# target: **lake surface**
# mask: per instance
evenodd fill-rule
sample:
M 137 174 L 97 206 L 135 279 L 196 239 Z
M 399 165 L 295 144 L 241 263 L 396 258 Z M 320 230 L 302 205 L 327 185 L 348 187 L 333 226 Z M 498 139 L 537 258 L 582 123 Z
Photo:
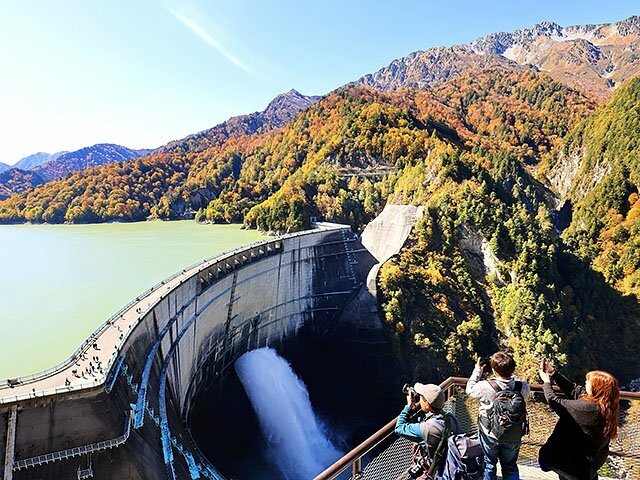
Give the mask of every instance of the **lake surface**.
M 195 262 L 233 248 L 267 238 L 255 231 L 242 230 L 239 225 L 199 225 L 191 221 L 149 222 L 125 224 L 73 225 L 0 225 L 0 379 L 34 373 L 52 366 L 68 357 L 94 329 L 137 295 L 177 271 Z

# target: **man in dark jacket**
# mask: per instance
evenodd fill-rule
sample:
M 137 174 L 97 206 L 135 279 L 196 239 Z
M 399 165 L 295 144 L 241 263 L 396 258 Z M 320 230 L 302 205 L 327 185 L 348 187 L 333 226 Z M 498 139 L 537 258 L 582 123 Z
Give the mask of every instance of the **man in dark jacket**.
M 445 429 L 445 422 L 449 423 L 451 429 L 450 434 L 462 433 L 457 420 L 453 415 L 442 411 L 445 404 L 445 395 L 438 385 L 415 383 L 414 388 L 415 392 L 419 394 L 419 403 L 415 404 L 411 394 L 407 394 L 407 404 L 398 417 L 395 430 L 397 434 L 417 444 L 426 458 L 425 472 L 428 470 L 430 463 L 434 458 Z M 423 414 L 413 422 L 411 420 L 412 412 L 419 406 Z M 443 460 L 437 469 L 440 470 L 445 465 Z M 444 460 L 446 453 L 446 449 L 440 458 Z M 419 478 L 426 478 L 425 475 Z

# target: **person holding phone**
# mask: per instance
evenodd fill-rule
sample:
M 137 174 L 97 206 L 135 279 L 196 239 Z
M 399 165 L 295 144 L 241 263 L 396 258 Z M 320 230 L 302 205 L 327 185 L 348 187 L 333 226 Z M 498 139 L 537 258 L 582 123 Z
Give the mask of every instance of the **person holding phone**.
M 591 480 L 599 478 L 597 472 L 607 459 L 610 441 L 617 436 L 619 409 L 619 388 L 617 379 L 607 371 L 591 371 L 586 374 L 585 387 L 572 382 L 556 371 L 548 359 L 542 359 L 539 374 L 543 382 L 544 395 L 548 404 L 559 417 L 553 432 L 539 453 L 539 464 L 543 471 L 555 471 L 562 480 Z M 553 381 L 564 394 L 564 398 L 557 395 L 552 386 Z

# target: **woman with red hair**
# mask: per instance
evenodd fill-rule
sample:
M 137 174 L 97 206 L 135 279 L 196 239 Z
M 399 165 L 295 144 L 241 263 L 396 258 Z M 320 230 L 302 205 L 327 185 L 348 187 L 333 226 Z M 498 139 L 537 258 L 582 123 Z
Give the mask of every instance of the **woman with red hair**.
M 619 408 L 619 386 L 615 377 L 605 371 L 591 371 L 586 374 L 586 382 L 584 387 L 573 383 L 556 371 L 546 358 L 541 362 L 540 377 L 544 383 L 543 387 L 546 400 L 552 409 L 558 414 L 559 418 L 553 432 L 539 453 L 539 464 L 544 471 L 554 470 L 561 479 L 574 480 L 592 480 L 598 478 L 597 472 L 607 459 L 610 441 L 617 436 Z M 552 380 L 564 394 L 565 398 L 559 397 L 552 388 Z

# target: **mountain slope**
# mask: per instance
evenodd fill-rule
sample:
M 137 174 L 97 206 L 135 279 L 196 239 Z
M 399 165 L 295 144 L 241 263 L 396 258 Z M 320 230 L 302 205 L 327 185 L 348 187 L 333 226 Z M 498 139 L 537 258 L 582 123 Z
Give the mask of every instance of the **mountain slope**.
M 609 98 L 616 87 L 640 72 L 640 17 L 634 16 L 616 23 L 596 25 L 583 25 L 564 27 L 552 22 L 544 22 L 527 29 L 494 33 L 465 45 L 433 48 L 425 51 L 419 51 L 393 61 L 390 65 L 360 79 L 355 83 L 370 86 L 383 91 L 407 87 L 417 87 L 422 88 L 439 84 L 466 70 L 480 66 L 513 70 L 519 68 L 535 68 L 549 74 L 555 79 L 569 86 L 591 93 L 600 98 Z
M 151 150 L 134 150 L 121 146 L 109 144 L 98 144 L 72 152 L 51 155 L 47 154 L 36 154 L 25 159 L 24 165 L 34 164 L 47 158 L 51 159 L 29 170 L 12 167 L 0 177 L 0 199 L 7 198 L 11 195 L 24 192 L 34 187 L 62 177 L 70 173 L 91 167 L 118 161 L 128 161 L 148 154 Z
M 381 269 L 379 285 L 386 328 L 410 375 L 432 380 L 467 371 L 471 366 L 470 351 L 486 354 L 497 348 L 513 348 L 523 375 L 534 376 L 539 356 L 553 356 L 575 374 L 597 366 L 611 371 L 623 378 L 637 376 L 640 309 L 636 297 L 624 297 L 559 239 L 550 214 L 554 196 L 534 175 L 541 165 L 551 165 L 572 127 L 595 114 L 597 104 L 585 95 L 532 70 L 498 68 L 467 71 L 435 87 L 382 92 L 361 86 L 339 89 L 304 110 L 282 128 L 246 135 L 228 133 L 235 128 L 226 125 L 172 147 L 173 151 L 84 170 L 0 202 L 1 222 L 83 222 L 174 217 L 195 210 L 198 221 L 241 221 L 264 230 L 292 231 L 308 226 L 311 217 L 348 223 L 358 230 L 391 201 L 425 206 L 425 213 L 404 251 Z
M 438 47 L 412 53 L 405 57 L 395 60 L 388 66 L 381 69 L 374 73 L 366 75 L 353 84 L 369 86 L 381 91 L 395 90 L 408 87 L 421 89 L 435 86 L 447 81 L 465 71 L 481 68 L 500 68 L 510 71 L 515 71 L 528 69 L 500 55 L 494 54 L 480 55 L 470 47 L 465 45 L 449 47 Z
M 11 185 L 0 182 L 0 200 L 13 194 L 22 192 L 37 185 L 61 178 L 69 173 L 118 161 L 126 161 L 144 156 L 152 153 L 157 154 L 198 152 L 219 144 L 234 136 L 242 136 L 266 132 L 281 127 L 292 120 L 298 112 L 317 102 L 322 97 L 316 96 L 305 96 L 293 89 L 275 97 L 263 111 L 234 117 L 212 128 L 179 140 L 173 141 L 155 150 L 134 150 L 111 144 L 99 144 L 72 152 L 61 152 L 54 154 L 39 153 L 22 159 L 16 166 L 7 168 L 20 168 L 24 170 L 32 169 L 36 175 L 30 176 L 18 174 L 13 175 Z M 38 181 L 43 178 L 44 182 Z
M 63 151 L 52 154 L 43 152 L 39 152 L 28 156 L 23 158 L 16 163 L 12 168 L 17 168 L 23 170 L 30 170 L 43 164 L 54 160 L 67 153 L 67 151 Z
M 153 153 L 168 153 L 201 151 L 216 145 L 230 137 L 250 135 L 257 133 L 264 133 L 281 127 L 288 123 L 301 111 L 317 102 L 322 97 L 318 96 L 305 96 L 293 89 L 277 96 L 266 106 L 265 110 L 245 115 L 236 116 L 216 126 L 180 140 L 173 141 L 158 149 Z
M 567 197 L 574 205 L 573 220 L 565 234 L 567 240 L 583 258 L 590 260 L 606 279 L 625 294 L 634 294 L 640 298 L 640 153 L 640 78 L 636 77 L 617 91 L 612 100 L 594 115 L 577 126 L 568 137 L 559 161 L 553 168 L 562 169 L 568 159 L 576 162 L 570 171 L 574 174 Z M 551 175 L 559 175 L 552 170 Z
M 86 147 L 73 152 L 67 153 L 54 160 L 48 162 L 32 169 L 36 173 L 47 181 L 58 179 L 69 173 L 80 170 L 109 163 L 120 161 L 125 161 L 141 157 L 146 155 L 151 151 L 147 149 L 136 150 L 113 144 L 97 144 L 92 146 Z
M 21 193 L 35 186 L 45 183 L 45 180 L 38 174 L 32 171 L 23 170 L 16 168 L 11 168 L 3 172 L 0 172 L 0 200 L 7 198 L 14 194 Z
M 0 173 L 1 173 L 11 168 L 13 167 L 4 163 L 0 162 Z
M 46 222 L 93 222 L 113 220 L 145 220 L 163 196 L 183 183 L 195 159 L 214 152 L 223 145 L 257 132 L 267 132 L 276 129 L 302 109 L 316 102 L 319 97 L 307 97 L 293 90 L 275 98 L 264 111 L 233 118 L 211 129 L 169 144 L 154 151 L 147 157 L 125 165 L 112 164 L 124 160 L 123 156 L 130 154 L 140 158 L 142 153 L 116 146 L 98 146 L 98 152 L 92 147 L 68 154 L 33 171 L 45 179 L 60 178 L 72 167 L 87 168 L 105 158 L 98 155 L 105 147 L 106 159 L 112 163 L 72 174 L 69 178 L 47 184 L 9 200 L 8 204 L 0 206 L 2 221 L 9 222 L 23 221 Z

